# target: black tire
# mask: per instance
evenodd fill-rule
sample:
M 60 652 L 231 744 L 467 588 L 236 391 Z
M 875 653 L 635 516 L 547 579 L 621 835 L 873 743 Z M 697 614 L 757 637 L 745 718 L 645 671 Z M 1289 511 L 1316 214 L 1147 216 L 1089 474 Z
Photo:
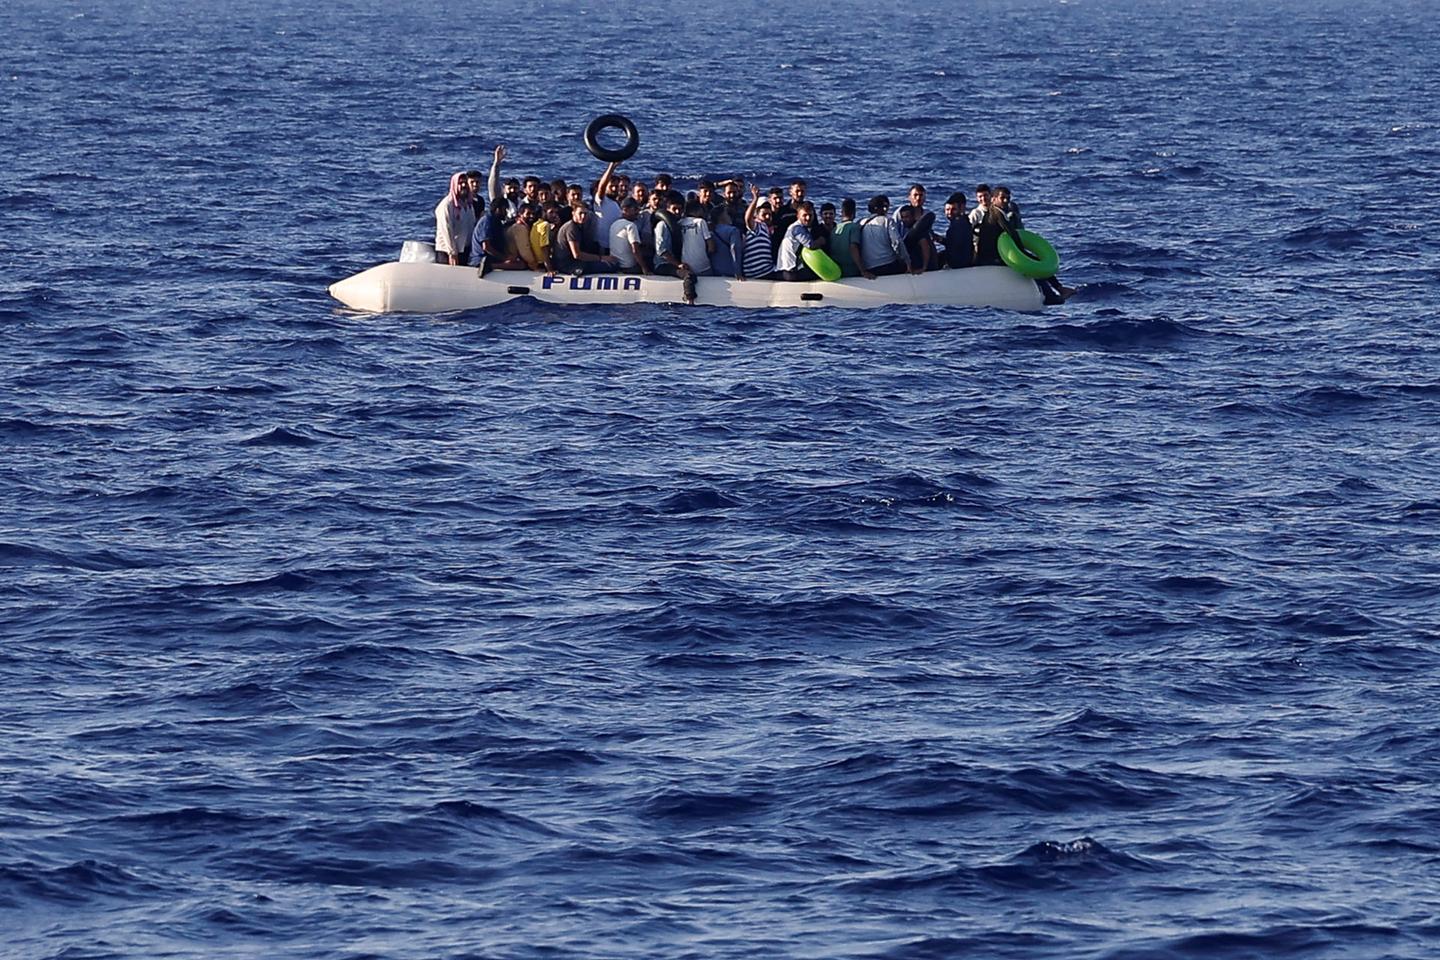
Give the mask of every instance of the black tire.
M 608 163 L 617 163 L 628 159 L 635 154 L 639 145 L 639 135 L 635 124 L 625 116 L 617 114 L 608 114 L 596 118 L 589 123 L 584 132 L 584 143 L 588 151 L 600 161 Z M 622 129 L 626 137 L 624 145 L 615 149 L 608 149 L 601 146 L 597 139 L 599 132 L 611 128 Z

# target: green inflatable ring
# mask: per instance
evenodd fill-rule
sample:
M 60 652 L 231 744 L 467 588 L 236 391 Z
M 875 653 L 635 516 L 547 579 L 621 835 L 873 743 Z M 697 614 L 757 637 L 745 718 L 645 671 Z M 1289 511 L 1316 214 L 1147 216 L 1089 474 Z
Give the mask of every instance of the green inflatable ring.
M 823 281 L 835 281 L 840 279 L 842 275 L 842 269 L 824 250 L 808 248 L 801 248 L 801 260 Z
M 1007 265 L 1022 275 L 1030 278 L 1041 279 L 1052 277 L 1058 272 L 1059 258 L 1053 247 L 1041 235 L 1022 229 L 1016 231 L 1027 250 L 1019 249 L 1012 234 L 1007 231 L 998 237 L 997 248 L 1000 257 Z

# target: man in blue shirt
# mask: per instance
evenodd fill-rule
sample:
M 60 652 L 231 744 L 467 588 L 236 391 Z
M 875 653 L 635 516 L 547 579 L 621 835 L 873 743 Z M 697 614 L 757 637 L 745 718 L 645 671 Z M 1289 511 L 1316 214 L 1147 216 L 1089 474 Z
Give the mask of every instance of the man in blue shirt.
M 479 273 L 482 277 L 504 258 L 504 223 L 507 216 L 508 202 L 502 197 L 492 200 L 487 214 L 478 221 L 472 235 L 469 265 L 479 267 Z

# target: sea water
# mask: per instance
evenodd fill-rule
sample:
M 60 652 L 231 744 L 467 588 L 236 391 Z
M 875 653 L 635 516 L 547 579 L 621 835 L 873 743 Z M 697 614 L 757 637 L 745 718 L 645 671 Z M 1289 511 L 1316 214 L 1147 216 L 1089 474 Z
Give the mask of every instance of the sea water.
M 0 572 L 0 955 L 9 958 L 869 958 L 1430 957 L 1440 953 L 1440 349 L 1434 307 L 1440 295 L 1440 26 L 1425 2 L 1046 0 L 907 5 L 835 0 L 821 6 L 334 3 L 14 0 L 0 8 Z M 507 174 L 597 178 L 579 135 L 592 116 L 616 110 L 640 126 L 635 176 L 806 178 L 817 201 L 928 188 L 931 207 L 983 181 L 1010 185 L 1028 226 L 1057 246 L 1074 299 L 1039 316 L 930 306 L 861 311 L 509 306 L 446 316 L 359 316 L 326 298 L 326 285 L 433 237 L 433 211 L 453 170 L 482 169 L 504 142 Z

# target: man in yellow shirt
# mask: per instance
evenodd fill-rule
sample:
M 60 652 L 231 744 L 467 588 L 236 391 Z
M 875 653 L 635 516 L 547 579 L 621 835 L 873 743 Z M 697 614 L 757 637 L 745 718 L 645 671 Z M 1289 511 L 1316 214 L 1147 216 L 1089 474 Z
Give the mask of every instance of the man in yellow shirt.
M 542 268 L 540 258 L 535 255 L 530 238 L 532 227 L 537 220 L 535 204 L 521 202 L 516 220 L 506 231 L 506 249 L 507 259 L 512 256 L 517 257 L 523 267 L 517 265 L 514 269 L 527 269 L 531 271 L 538 271 Z
M 544 207 L 542 217 L 536 219 L 530 228 L 529 243 L 531 251 L 537 265 L 535 269 L 544 269 L 547 274 L 553 277 L 558 273 L 554 262 L 552 245 L 555 231 L 562 217 L 558 204 L 552 202 Z

